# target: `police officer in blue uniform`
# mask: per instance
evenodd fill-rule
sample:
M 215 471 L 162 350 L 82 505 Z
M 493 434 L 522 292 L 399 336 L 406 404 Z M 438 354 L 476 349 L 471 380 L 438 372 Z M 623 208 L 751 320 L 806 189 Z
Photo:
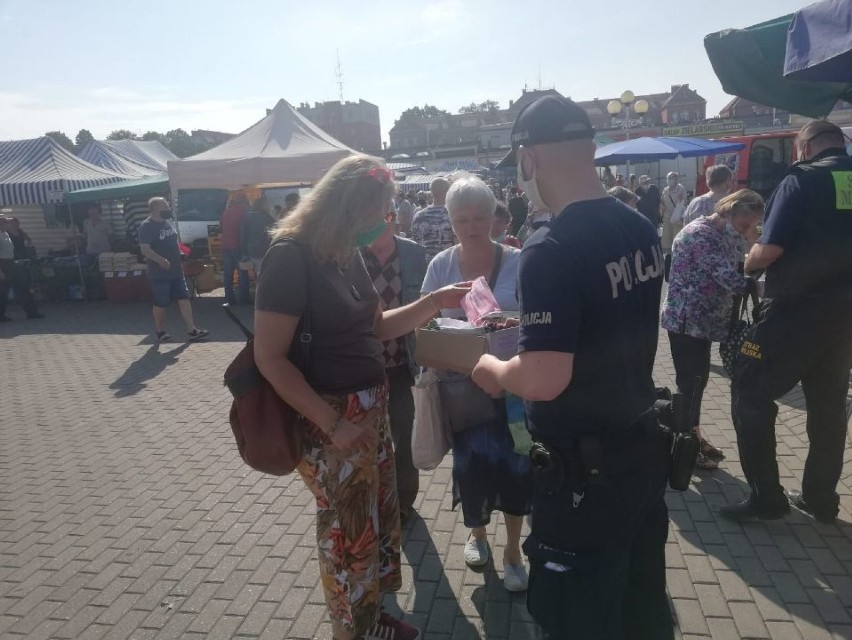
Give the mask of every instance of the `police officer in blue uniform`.
M 843 133 L 835 124 L 818 119 L 804 126 L 795 139 L 800 161 L 791 168 L 768 203 L 762 235 L 744 262 L 747 273 L 766 269 L 765 297 L 755 329 L 741 350 L 732 376 L 732 411 L 742 467 L 752 492 L 745 501 L 723 507 L 719 512 L 728 519 L 779 518 L 789 511 L 789 503 L 811 514 L 819 521 L 833 523 L 838 513 L 839 499 L 835 489 L 842 471 L 847 425 L 845 409 L 852 355 L 852 160 L 846 152 Z M 805 396 L 810 447 L 804 471 L 802 490 L 785 492 L 780 484 L 776 452 L 775 424 L 778 408 L 774 402 L 800 382 Z
M 664 549 L 668 530 L 668 516 L 664 498 L 671 440 L 647 413 L 656 398 L 652 372 L 657 347 L 663 256 L 655 227 L 639 213 L 606 194 L 594 168 L 594 131 L 584 110 L 568 99 L 545 95 L 520 112 L 512 130 L 512 150 L 503 163 L 517 162 L 519 184 L 539 209 L 558 212 L 550 226 L 533 234 L 522 251 L 519 280 L 521 331 L 519 355 L 506 363 L 484 355 L 473 372 L 474 381 L 494 396 L 506 390 L 525 398 L 530 431 L 536 444 L 530 454 L 536 474 L 531 534 L 523 546 L 531 564 L 527 607 L 547 638 L 581 638 L 585 640 L 666 640 L 673 637 L 672 618 L 667 602 Z

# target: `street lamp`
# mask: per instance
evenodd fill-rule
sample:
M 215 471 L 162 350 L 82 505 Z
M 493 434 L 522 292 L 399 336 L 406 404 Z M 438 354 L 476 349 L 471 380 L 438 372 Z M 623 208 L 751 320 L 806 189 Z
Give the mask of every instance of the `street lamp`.
M 643 115 L 649 111 L 649 103 L 643 99 L 637 99 L 632 91 L 627 90 L 617 99 L 610 101 L 607 105 L 607 112 L 614 117 L 619 114 L 622 110 L 625 111 L 625 120 L 624 127 L 626 131 L 626 139 L 629 139 L 631 124 L 630 113 L 632 108 L 634 113 L 638 115 Z
M 625 114 L 624 126 L 626 134 L 626 140 L 630 140 L 630 130 L 632 125 L 630 115 L 632 106 L 634 113 L 641 116 L 648 112 L 649 108 L 648 102 L 643 99 L 637 99 L 632 91 L 626 89 L 618 99 L 611 100 L 607 105 L 607 112 L 614 117 L 623 110 Z M 626 163 L 626 171 L 629 176 L 630 170 L 630 163 L 628 159 Z

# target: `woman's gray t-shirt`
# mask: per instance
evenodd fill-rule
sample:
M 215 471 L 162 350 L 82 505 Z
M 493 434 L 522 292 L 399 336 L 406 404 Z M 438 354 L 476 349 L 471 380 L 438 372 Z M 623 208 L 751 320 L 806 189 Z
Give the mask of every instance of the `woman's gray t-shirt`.
M 379 298 L 360 256 L 356 252 L 347 266 L 340 269 L 332 263 L 319 261 L 308 247 L 299 248 L 292 240 L 273 244 L 263 259 L 257 284 L 255 309 L 301 317 L 307 305 L 305 256 L 310 270 L 310 302 L 311 324 L 310 361 L 305 373 L 309 383 L 318 392 L 333 394 L 352 393 L 382 384 L 385 380 L 385 365 L 382 344 L 375 335 L 374 324 L 379 302 Z M 297 329 L 293 342 L 294 353 L 298 348 L 301 329 Z

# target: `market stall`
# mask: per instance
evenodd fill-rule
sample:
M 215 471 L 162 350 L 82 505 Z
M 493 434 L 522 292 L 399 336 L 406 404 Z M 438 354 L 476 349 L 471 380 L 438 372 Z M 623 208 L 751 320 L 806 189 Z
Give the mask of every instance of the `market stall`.
M 66 191 L 98 186 L 122 180 L 122 174 L 95 166 L 73 155 L 47 136 L 41 138 L 0 142 L 0 206 L 5 214 L 18 218 L 21 228 L 29 235 L 42 258 L 35 261 L 21 261 L 21 267 L 27 271 L 37 295 L 45 298 L 76 299 L 97 294 L 97 272 L 92 270 L 85 257 L 79 255 L 80 249 L 73 210 L 63 198 Z

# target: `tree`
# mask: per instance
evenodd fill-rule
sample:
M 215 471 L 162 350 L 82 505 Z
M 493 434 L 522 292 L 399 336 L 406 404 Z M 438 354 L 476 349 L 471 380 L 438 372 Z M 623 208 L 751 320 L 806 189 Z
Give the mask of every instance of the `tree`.
M 137 139 L 136 135 L 132 131 L 123 129 L 121 129 L 112 131 L 107 137 L 107 140 L 112 140 Z
M 50 131 L 46 133 L 45 132 L 45 136 L 50 137 L 58 143 L 65 149 L 73 153 L 74 151 L 74 142 L 66 135 L 60 131 Z
M 401 114 L 399 119 L 396 122 L 409 119 L 416 119 L 437 117 L 446 115 L 450 115 L 449 112 L 438 108 L 432 105 L 426 104 L 422 107 L 417 106 L 407 109 Z
M 92 133 L 86 129 L 81 129 L 76 136 L 75 140 L 76 144 L 76 151 L 79 152 L 88 144 L 94 140 Z
M 464 106 L 459 109 L 459 113 L 492 113 L 500 110 L 499 102 L 492 100 L 487 100 L 478 104 L 473 102 L 466 106 Z
M 166 133 L 162 142 L 170 151 L 179 157 L 184 158 L 199 152 L 199 148 L 197 142 L 184 130 L 179 128 Z
M 144 141 L 161 141 L 161 142 L 165 139 L 164 135 L 158 132 L 154 131 L 148 131 L 140 138 Z

